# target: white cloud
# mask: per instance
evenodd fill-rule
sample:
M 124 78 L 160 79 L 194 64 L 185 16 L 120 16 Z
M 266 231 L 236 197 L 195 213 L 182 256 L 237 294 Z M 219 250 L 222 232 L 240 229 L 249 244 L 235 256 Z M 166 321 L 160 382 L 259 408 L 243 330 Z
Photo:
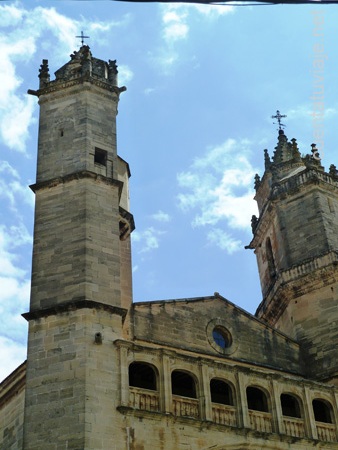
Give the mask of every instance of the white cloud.
M 140 248 L 137 253 L 146 253 L 155 250 L 159 247 L 160 236 L 166 232 L 158 230 L 153 227 L 149 227 L 142 231 L 134 231 L 132 235 L 133 242 L 138 243 L 138 248 Z
M 156 88 L 149 88 L 151 87 L 147 88 L 144 90 L 144 94 L 147 95 L 149 95 L 156 91 Z
M 1 359 L 0 372 L 0 381 L 7 377 L 13 370 L 23 363 L 26 358 L 26 342 L 16 342 L 6 337 L 0 336 Z
M 172 43 L 173 41 L 183 39 L 187 37 L 189 29 L 187 22 L 188 15 L 186 7 L 179 5 L 165 5 L 163 11 L 162 19 L 163 25 L 163 37 L 166 42 Z
M 217 17 L 233 13 L 235 12 L 235 6 L 231 5 L 219 5 L 193 4 L 195 5 L 191 5 L 191 7 L 195 8 L 199 13 L 210 18 L 217 18 Z
M 134 76 L 133 72 L 132 71 L 129 67 L 125 65 L 122 65 L 118 67 L 118 73 L 119 85 L 124 85 L 128 84 L 129 80 L 130 82 Z
M 22 18 L 24 12 L 14 5 L 7 5 L 6 4 L 1 7 L 0 12 L 1 10 L 0 19 L 0 26 L 3 27 L 15 26 L 19 23 Z
M 223 250 L 227 251 L 227 253 L 231 254 L 243 248 L 243 245 L 241 241 L 232 237 L 231 235 L 218 228 L 214 228 L 207 233 L 207 238 L 209 243 L 217 246 Z
M 7 28 L 0 36 L 0 52 L 2 59 L 2 67 L 0 73 L 0 138 L 6 146 L 15 151 L 25 153 L 29 127 L 33 122 L 33 113 L 36 107 L 36 100 L 20 90 L 23 80 L 19 74 L 24 71 L 25 63 L 30 62 L 37 51 L 37 43 L 44 48 L 47 54 L 53 52 L 54 63 L 64 62 L 64 57 L 79 46 L 79 40 L 75 37 L 81 29 L 87 29 L 92 38 L 97 40 L 102 35 L 106 35 L 109 29 L 126 23 L 127 14 L 121 22 L 107 20 L 99 22 L 88 19 L 74 20 L 60 13 L 53 7 L 49 8 L 39 6 L 35 8 L 27 9 L 20 2 L 12 5 L 0 5 L 0 25 Z M 132 71 L 126 67 L 121 69 L 121 77 L 128 82 L 132 77 Z
M 218 246 L 225 249 L 230 253 L 239 249 L 242 244 L 230 234 L 229 230 L 250 230 L 251 216 L 258 213 L 254 200 L 253 181 L 256 171 L 249 161 L 250 151 L 250 142 L 246 140 L 238 141 L 229 138 L 224 144 L 208 149 L 205 155 L 195 160 L 188 170 L 177 175 L 178 184 L 183 190 L 178 196 L 178 205 L 185 212 L 195 211 L 192 221 L 192 226 L 196 227 L 207 226 L 213 226 L 213 230 L 208 232 L 208 240 L 212 243 L 218 242 Z M 215 226 L 222 222 L 227 230 L 222 233 Z
M 20 259 L 20 255 L 12 252 L 12 250 L 23 245 L 31 243 L 32 239 L 25 226 L 21 223 L 18 225 L 13 225 L 9 227 L 2 225 L 0 227 L 0 272 L 2 276 L 18 277 L 22 277 L 26 275 L 26 271 L 18 267 L 15 262 Z
M 19 176 L 16 170 L 6 161 L 0 161 L 0 171 L 3 175 L 0 179 L 0 198 L 6 199 L 9 203 L 12 210 L 17 211 L 18 206 L 20 201 L 22 201 L 29 206 L 33 207 L 34 203 L 34 195 L 27 185 L 21 184 Z
M 1 324 L 0 347 L 1 364 L 0 367 L 0 380 L 6 376 L 20 364 L 23 362 L 26 356 L 26 345 L 27 327 L 26 322 L 20 315 L 28 310 L 30 287 L 29 272 L 20 266 L 22 246 L 31 242 L 31 237 L 23 224 L 18 224 L 10 227 L 0 226 L 0 271 L 1 275 L 0 280 L 0 304 Z
M 170 215 L 166 213 L 161 210 L 159 210 L 159 211 L 152 215 L 153 216 L 151 217 L 157 221 L 162 222 L 169 222 L 171 219 Z
M 234 12 L 235 10 L 234 6 L 226 5 L 205 5 L 183 4 L 166 4 L 160 6 L 162 15 L 162 37 L 165 43 L 165 48 L 162 48 L 157 57 L 153 58 L 157 64 L 161 66 L 165 73 L 174 65 L 179 59 L 179 54 L 175 46 L 178 42 L 188 39 L 190 29 L 193 25 L 197 26 L 197 19 L 202 18 L 202 20 L 215 20 L 219 17 Z

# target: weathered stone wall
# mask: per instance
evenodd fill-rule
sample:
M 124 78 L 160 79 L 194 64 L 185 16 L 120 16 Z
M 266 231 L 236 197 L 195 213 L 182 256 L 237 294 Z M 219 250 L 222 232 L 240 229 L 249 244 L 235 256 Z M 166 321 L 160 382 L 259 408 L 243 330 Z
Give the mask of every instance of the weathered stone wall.
M 120 267 L 119 198 L 118 187 L 101 180 L 84 178 L 76 179 L 37 191 L 36 196 L 32 281 L 31 302 L 31 310 L 50 307 L 60 303 L 77 299 L 95 300 L 120 307 Z
M 111 177 L 117 178 L 116 131 L 116 118 L 118 97 L 116 93 L 101 89 L 87 81 L 78 84 L 58 90 L 39 97 L 40 113 L 37 172 L 37 183 L 60 177 L 83 170 L 91 171 Z M 95 148 L 99 148 L 107 152 L 107 162 L 106 167 L 94 163 Z
M 301 372 L 300 350 L 298 344 L 269 327 L 234 305 L 218 297 L 206 298 L 208 299 L 170 301 L 142 303 L 134 303 L 134 338 L 152 342 L 157 342 L 162 344 L 197 352 L 227 357 L 287 370 L 297 373 Z M 232 344 L 227 348 L 223 349 L 215 344 L 212 333 L 216 326 L 224 327 L 231 334 Z
M 121 433 L 126 438 L 126 448 L 138 450 L 159 449 L 167 450 L 241 449 L 247 448 L 268 449 L 290 449 L 294 450 L 314 448 L 323 449 L 337 449 L 337 438 L 338 424 L 337 396 L 331 386 L 327 386 L 284 373 L 219 359 L 201 353 L 194 355 L 188 351 L 179 351 L 156 344 L 143 343 L 135 344 L 124 341 L 117 341 L 116 345 L 120 350 L 121 376 L 121 405 L 118 409 L 123 418 Z M 156 374 L 157 384 L 156 390 L 136 388 L 128 385 L 128 366 L 135 361 L 153 367 Z M 171 375 L 174 370 L 179 370 L 192 376 L 196 385 L 196 398 L 189 398 L 172 394 Z M 232 388 L 233 402 L 231 406 L 212 402 L 210 383 L 212 379 L 223 380 Z M 267 413 L 249 409 L 245 390 L 251 386 L 258 388 L 264 392 L 267 398 Z M 312 405 L 312 399 L 321 399 L 329 405 L 332 415 L 332 424 L 316 422 Z M 282 412 L 281 397 L 283 393 L 293 396 L 299 405 L 300 418 L 290 417 Z
M 109 449 L 117 430 L 115 421 L 120 375 L 117 352 L 113 344 L 114 340 L 121 335 L 121 326 L 122 318 L 105 310 L 83 308 L 30 321 L 26 386 L 26 397 L 24 443 L 24 450 Z M 101 333 L 102 343 L 98 338 Z
M 305 292 L 290 301 L 287 308 L 276 323 L 276 327 L 282 331 L 291 335 L 301 343 L 302 351 L 306 370 L 309 376 L 325 380 L 335 376 L 338 382 L 338 364 L 337 351 L 338 329 L 337 325 L 338 321 L 337 303 L 338 299 L 338 280 L 331 284 L 323 284 L 322 280 L 315 280 L 311 275 L 307 281 L 309 285 Z
M 22 449 L 23 441 L 23 428 L 24 406 L 25 391 L 24 382 L 24 367 L 21 366 L 2 382 L 0 389 L 0 450 L 17 450 Z

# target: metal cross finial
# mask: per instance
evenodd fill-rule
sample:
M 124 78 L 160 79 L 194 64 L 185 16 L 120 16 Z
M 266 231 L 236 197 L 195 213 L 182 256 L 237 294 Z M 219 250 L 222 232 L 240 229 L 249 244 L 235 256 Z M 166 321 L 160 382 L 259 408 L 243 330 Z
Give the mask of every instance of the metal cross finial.
M 279 110 L 277 110 L 276 113 L 276 115 L 271 116 L 271 118 L 276 119 L 277 119 L 278 124 L 279 128 L 278 127 L 279 131 L 283 129 L 286 125 L 285 125 L 281 123 L 281 119 L 287 117 L 287 115 L 281 115 Z M 275 121 L 274 124 L 276 124 Z
M 76 38 L 80 38 L 81 40 L 82 47 L 84 44 L 84 39 L 89 39 L 89 36 L 85 36 L 83 32 L 84 31 L 81 31 L 81 35 L 80 36 L 76 36 Z

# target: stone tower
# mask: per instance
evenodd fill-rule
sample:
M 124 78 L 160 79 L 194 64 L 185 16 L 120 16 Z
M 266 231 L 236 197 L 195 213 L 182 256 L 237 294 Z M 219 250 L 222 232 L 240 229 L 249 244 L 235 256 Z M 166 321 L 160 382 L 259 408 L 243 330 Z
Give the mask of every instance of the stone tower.
M 40 116 L 36 183 L 31 187 L 36 196 L 32 280 L 30 311 L 24 315 L 29 322 L 29 332 L 25 408 L 24 450 L 72 449 L 110 449 L 113 432 L 113 412 L 115 408 L 118 371 L 113 341 L 124 334 L 123 324 L 132 301 L 131 278 L 130 234 L 134 227 L 133 218 L 129 211 L 128 179 L 130 175 L 128 164 L 117 155 L 116 142 L 116 119 L 119 94 L 126 89 L 117 87 L 117 67 L 115 61 L 106 62 L 93 57 L 88 46 L 84 45 L 71 55 L 71 60 L 55 73 L 55 80 L 50 81 L 48 61 L 44 60 L 40 69 L 40 83 L 38 91 L 28 91 L 39 98 Z
M 311 153 L 302 158 L 295 139 L 289 141 L 281 128 L 272 160 L 265 149 L 265 171 L 261 180 L 257 174 L 255 179 L 256 197 L 260 218 L 252 217 L 253 239 L 248 247 L 254 249 L 256 254 L 263 296 L 263 300 L 255 313 L 258 317 L 300 342 L 304 351 L 304 367 L 309 376 L 325 381 L 338 382 L 338 365 L 337 350 L 333 343 L 337 341 L 338 309 L 338 180 L 336 167 L 332 165 L 328 174 L 321 165 L 318 151 L 313 143 Z

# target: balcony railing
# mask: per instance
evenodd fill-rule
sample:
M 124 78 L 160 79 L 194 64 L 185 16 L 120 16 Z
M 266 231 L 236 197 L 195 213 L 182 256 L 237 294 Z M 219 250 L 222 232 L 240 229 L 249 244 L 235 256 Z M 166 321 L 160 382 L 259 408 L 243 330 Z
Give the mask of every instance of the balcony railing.
M 212 406 L 212 421 L 219 424 L 228 425 L 235 427 L 237 426 L 237 419 L 236 408 L 232 406 L 228 405 L 219 404 L 213 403 Z
M 155 391 L 133 387 L 129 387 L 130 396 L 129 397 L 129 407 L 140 410 L 158 412 L 160 411 L 159 393 Z M 172 400 L 172 411 L 175 416 L 180 416 L 196 418 L 200 418 L 199 407 L 199 401 L 196 399 L 173 395 Z M 212 420 L 214 423 L 236 427 L 238 426 L 237 417 L 237 411 L 235 406 L 212 403 Z M 271 414 L 266 412 L 249 410 L 250 427 L 255 430 L 263 432 L 271 433 L 273 429 Z M 304 419 L 283 416 L 283 421 L 285 432 L 289 436 L 301 438 L 306 437 Z M 337 442 L 337 436 L 335 424 L 319 422 L 316 422 L 318 440 L 326 442 Z
M 283 420 L 285 431 L 286 434 L 290 436 L 297 437 L 301 438 L 305 436 L 305 430 L 304 421 L 303 419 L 283 416 Z
M 173 395 L 173 414 L 176 416 L 184 416 L 188 417 L 199 418 L 199 401 L 196 399 L 178 396 Z
M 271 415 L 270 413 L 252 410 L 249 410 L 250 425 L 252 429 L 254 429 L 258 431 L 271 433 L 272 431 L 272 420 Z
M 335 442 L 337 438 L 336 433 L 335 425 L 333 424 L 320 422 L 316 422 L 317 433 L 318 435 L 318 439 L 322 441 Z
M 133 387 L 129 388 L 130 393 L 129 402 L 129 406 L 133 408 L 142 410 L 151 411 L 159 411 L 159 396 L 158 392 L 139 388 Z

